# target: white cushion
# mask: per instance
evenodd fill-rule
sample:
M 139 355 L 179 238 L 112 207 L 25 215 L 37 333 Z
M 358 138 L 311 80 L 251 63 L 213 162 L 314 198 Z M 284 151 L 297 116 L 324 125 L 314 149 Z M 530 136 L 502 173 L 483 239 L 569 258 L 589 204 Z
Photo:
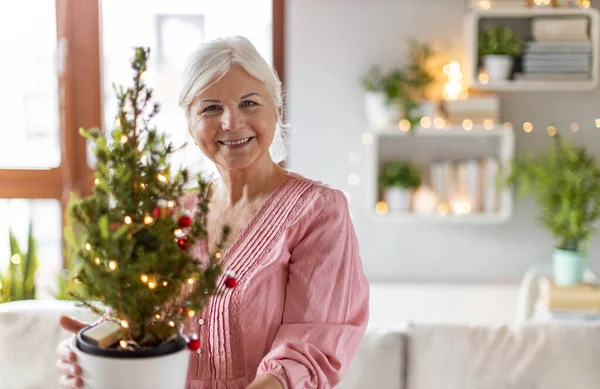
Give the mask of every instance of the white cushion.
M 596 389 L 600 387 L 600 370 L 597 365 L 600 354 L 600 324 L 558 323 L 529 323 L 519 327 L 499 326 L 415 325 L 410 331 L 408 337 L 408 354 L 407 389 L 516 389 L 533 388 L 556 389 L 574 388 L 581 389 Z
M 56 371 L 56 348 L 62 340 L 67 339 L 70 335 L 59 326 L 58 321 L 60 315 L 67 315 L 85 322 L 91 322 L 96 319 L 92 314 L 78 308 L 71 302 L 47 300 L 31 300 L 0 304 L 0 387 L 9 389 L 53 389 L 58 388 L 58 375 Z

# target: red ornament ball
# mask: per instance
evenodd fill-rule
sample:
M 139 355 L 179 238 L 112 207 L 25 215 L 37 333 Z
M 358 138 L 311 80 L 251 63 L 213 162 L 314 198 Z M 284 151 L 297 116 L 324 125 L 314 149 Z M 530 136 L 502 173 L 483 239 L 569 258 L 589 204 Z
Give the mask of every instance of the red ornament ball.
M 190 339 L 188 343 L 188 348 L 193 351 L 200 349 L 201 345 L 200 340 L 198 339 Z
M 185 239 L 179 239 L 178 238 L 177 243 L 180 248 L 180 249 L 185 250 L 189 247 L 189 242 Z
M 230 277 L 232 276 L 228 277 L 227 277 L 225 281 L 225 286 L 230 289 L 236 287 L 237 283 L 237 279 L 234 277 Z
M 155 219 L 159 219 L 163 214 L 163 209 L 161 207 L 155 206 L 152 212 L 152 214 Z
M 192 223 L 192 219 L 191 217 L 187 215 L 184 215 L 180 217 L 178 221 L 179 226 L 185 228 L 190 227 Z

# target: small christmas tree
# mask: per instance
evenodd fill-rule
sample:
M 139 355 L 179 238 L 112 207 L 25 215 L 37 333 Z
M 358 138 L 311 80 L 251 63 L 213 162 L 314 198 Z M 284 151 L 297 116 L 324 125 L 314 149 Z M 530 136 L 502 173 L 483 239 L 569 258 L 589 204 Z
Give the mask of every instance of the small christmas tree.
M 114 87 L 118 100 L 118 111 L 110 138 L 97 129 L 79 131 L 93 142 L 95 155 L 97 160 L 93 195 L 75 201 L 69 211 L 79 228 L 84 243 L 77 248 L 74 280 L 84 293 L 71 295 L 93 311 L 121 324 L 122 336 L 121 347 L 130 349 L 154 347 L 178 335 L 183 321 L 201 311 L 208 298 L 215 292 L 218 278 L 222 271 L 219 262 L 223 245 L 229 230 L 224 228 L 219 250 L 211 254 L 207 265 L 192 257 L 190 250 L 198 241 L 207 238 L 206 224 L 209 184 L 198 175 L 197 204 L 194 214 L 185 213 L 181 204 L 189 174 L 185 168 L 173 174 L 168 157 L 177 150 L 149 122 L 159 111 L 159 105 L 151 102 L 152 92 L 143 81 L 150 49 L 137 47 L 131 65 L 134 75 L 132 88 Z

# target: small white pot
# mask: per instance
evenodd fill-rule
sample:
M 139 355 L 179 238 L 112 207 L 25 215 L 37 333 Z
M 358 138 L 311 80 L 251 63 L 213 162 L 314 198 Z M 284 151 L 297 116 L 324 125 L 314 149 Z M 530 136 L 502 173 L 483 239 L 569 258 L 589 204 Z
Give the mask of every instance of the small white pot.
M 486 55 L 483 59 L 487 74 L 488 74 L 491 81 L 504 81 L 509 79 L 512 71 L 514 60 L 513 56 L 503 55 Z
M 397 125 L 402 118 L 400 107 L 396 104 L 386 104 L 386 98 L 384 92 L 366 92 L 364 100 L 365 100 L 366 115 L 370 126 L 376 128 L 383 128 L 394 125 Z
M 131 358 L 123 358 L 92 355 L 82 351 L 77 347 L 76 338 L 72 337 L 71 348 L 76 356 L 77 364 L 83 369 L 81 378 L 84 384 L 83 389 L 130 389 L 134 388 L 155 389 L 184 389 L 187 378 L 190 355 L 191 351 L 186 347 L 170 354 L 153 357 Z
M 406 212 L 410 210 L 410 196 L 411 192 L 407 189 L 396 187 L 390 187 L 385 189 L 385 197 L 388 207 L 390 211 L 401 212 Z

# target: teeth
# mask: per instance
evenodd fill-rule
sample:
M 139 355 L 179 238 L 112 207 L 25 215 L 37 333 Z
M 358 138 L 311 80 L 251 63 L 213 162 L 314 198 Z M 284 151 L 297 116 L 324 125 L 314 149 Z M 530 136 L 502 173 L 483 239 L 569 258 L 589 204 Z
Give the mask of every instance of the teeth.
M 226 145 L 237 145 L 242 144 L 247 142 L 252 138 L 247 138 L 237 141 L 223 141 L 222 143 Z

